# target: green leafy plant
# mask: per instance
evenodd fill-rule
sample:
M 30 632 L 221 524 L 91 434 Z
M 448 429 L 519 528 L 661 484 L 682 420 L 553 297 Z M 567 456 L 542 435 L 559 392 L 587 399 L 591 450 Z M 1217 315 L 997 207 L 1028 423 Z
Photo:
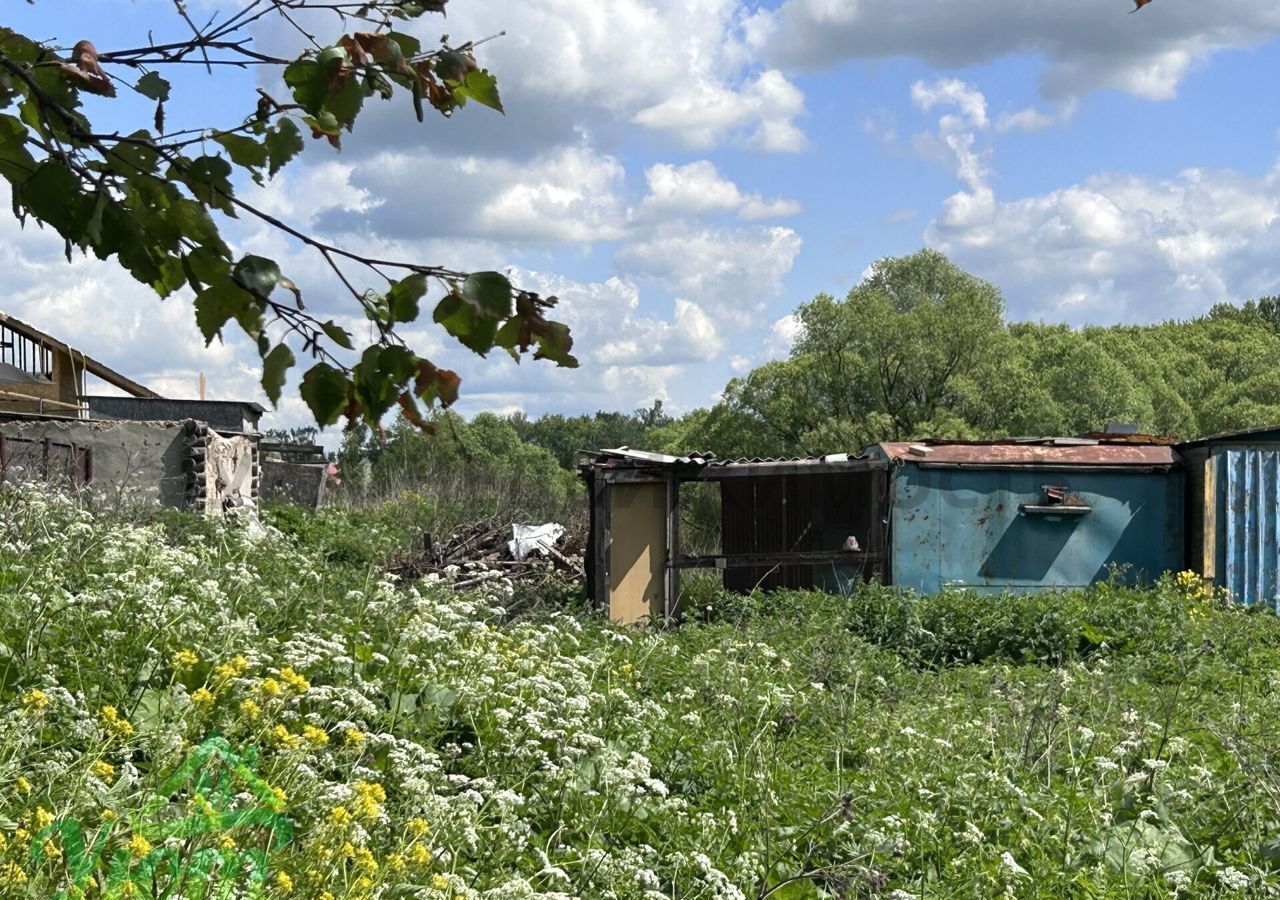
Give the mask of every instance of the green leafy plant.
M 430 13 L 444 13 L 445 0 L 370 0 L 338 3 L 316 0 L 249 0 L 197 28 L 180 1 L 174 6 L 193 32 L 187 41 L 99 51 L 90 40 L 79 41 L 70 50 L 0 27 L 0 173 L 10 184 L 15 216 L 49 225 L 64 239 L 68 258 L 77 249 L 117 263 L 163 297 L 188 289 L 199 328 L 209 343 L 231 326 L 252 338 L 262 360 L 262 389 L 275 404 L 300 356 L 310 359 L 299 390 L 318 424 L 377 422 L 394 406 L 419 427 L 429 428 L 421 407 L 448 406 L 457 399 L 461 377 L 414 353 L 396 329 L 429 316 L 469 349 L 482 356 L 499 347 L 518 360 L 525 352 L 562 366 L 575 366 L 569 330 L 546 316 L 557 300 L 519 288 L 500 272 L 466 272 L 410 260 L 380 259 L 332 244 L 290 225 L 246 200 L 235 188 L 245 178 L 262 185 L 302 153 L 310 138 L 338 148 L 369 98 L 407 97 L 419 122 L 428 106 L 446 118 L 471 102 L 502 112 L 496 79 L 474 59 L 475 42 L 426 48 L 396 26 Z M 375 340 L 359 353 L 351 332 L 306 310 L 301 290 L 273 259 L 250 253 L 235 257 L 222 233 L 227 218 L 255 219 L 316 254 L 373 325 Z M 227 66 L 278 69 L 288 94 L 279 97 L 260 87 L 238 125 L 166 131 L 165 105 L 181 102 L 162 71 L 195 63 L 213 78 Z M 361 26 L 327 46 L 317 45 L 290 59 L 256 51 L 247 29 L 270 16 L 314 42 L 297 17 L 330 14 L 343 26 Z M 87 117 L 82 94 L 115 97 L 121 89 L 155 102 L 153 120 L 144 127 L 98 127 Z

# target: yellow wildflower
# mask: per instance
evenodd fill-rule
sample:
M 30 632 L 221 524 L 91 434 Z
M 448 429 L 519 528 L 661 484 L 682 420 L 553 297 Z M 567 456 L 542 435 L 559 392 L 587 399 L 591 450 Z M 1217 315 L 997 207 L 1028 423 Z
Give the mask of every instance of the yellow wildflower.
M 291 734 L 283 724 L 277 724 L 268 731 L 267 737 L 269 742 L 278 747 L 286 750 L 295 749 L 299 746 L 300 740 L 297 735 Z
M 103 820 L 108 822 L 116 820 L 117 815 L 113 809 L 105 808 L 101 810 L 100 816 Z
M 348 858 L 354 856 L 356 847 L 350 841 L 346 841 L 342 846 L 340 852 L 343 858 Z
M 144 857 L 152 851 L 153 847 L 149 841 L 141 835 L 134 833 L 128 842 L 127 847 L 131 855 L 135 858 L 140 859 Z
M 283 689 L 279 681 L 271 677 L 265 677 L 258 683 L 258 689 L 264 696 L 273 697 L 280 695 Z
M 387 866 L 396 872 L 402 872 L 406 869 L 407 865 L 403 856 L 399 854 L 390 854 L 386 860 Z
M 191 694 L 191 701 L 197 708 L 206 709 L 214 705 L 216 701 L 216 695 L 206 688 L 202 687 Z
M 329 738 L 327 734 L 323 729 L 310 725 L 305 725 L 302 730 L 301 734 L 303 739 L 309 744 L 314 747 L 323 747 L 329 743 Z
M 102 707 L 99 713 L 101 723 L 107 732 L 114 737 L 128 737 L 134 733 L 134 727 L 125 719 L 120 716 L 116 707 L 108 705 Z
M 318 896 L 318 900 L 336 900 L 334 895 L 328 891 L 322 891 L 320 895 Z
M 354 728 L 347 728 L 344 734 L 344 740 L 347 745 L 354 746 L 359 746 L 365 741 L 366 735 L 358 729 Z
M 26 884 L 28 877 L 21 867 L 14 863 L 11 862 L 0 865 L 0 885 L 13 886 L 18 886 Z
M 355 881 L 353 886 L 355 890 L 360 893 L 367 893 L 373 886 L 373 881 L 366 876 L 362 876 Z
M 277 811 L 282 810 L 288 799 L 287 793 L 283 789 L 278 786 L 273 786 L 270 788 L 272 795 L 272 799 L 268 801 L 270 806 Z
M 431 850 L 422 844 L 414 844 L 409 850 L 409 859 L 412 864 L 420 867 L 425 866 L 431 861 L 432 855 Z
M 0 852 L 4 852 L 3 851 L 7 843 L 7 838 L 2 830 L 0 833 Z
M 366 847 L 362 847 L 356 850 L 354 857 L 354 861 L 358 867 L 372 871 L 378 870 L 378 864 L 372 852 Z
M 32 819 L 32 823 L 34 830 L 39 831 L 51 825 L 53 821 L 53 816 L 48 810 L 41 806 L 34 811 Z
M 280 678 L 290 689 L 299 694 L 305 693 L 310 687 L 310 683 L 305 677 L 298 673 L 290 667 L 286 667 L 280 671 Z
M 221 848 L 227 850 L 233 849 L 237 846 L 235 840 L 229 835 L 223 835 L 219 842 Z
M 136 894 L 137 890 L 135 882 L 131 880 L 125 880 L 120 886 L 118 896 L 122 898 L 133 898 Z
M 431 882 L 431 886 L 437 890 L 444 891 L 449 887 L 449 882 L 448 877 L 440 873 L 437 873 L 432 876 Z
M 32 788 L 31 784 L 25 777 L 19 776 L 15 782 L 15 788 L 21 793 L 26 794 L 31 792 Z
M 382 805 L 386 800 L 385 790 L 377 783 L 361 781 L 352 786 L 356 797 L 354 803 L 356 816 L 367 821 L 375 821 L 382 815 Z
M 282 893 L 290 893 L 294 887 L 292 879 L 289 875 L 283 872 L 278 872 L 275 877 L 276 888 Z
M 252 699 L 245 699 L 239 704 L 240 711 L 251 719 L 256 718 L 261 712 L 261 706 Z
M 220 680 L 229 680 L 238 677 L 246 671 L 249 665 L 248 661 L 242 654 L 237 654 L 233 658 L 218 665 L 215 669 L 215 673 Z
M 352 820 L 352 816 L 350 812 L 346 807 L 340 805 L 335 807 L 330 811 L 329 818 L 329 822 L 336 826 L 342 827 L 348 825 Z
M 40 689 L 33 689 L 24 695 L 21 701 L 24 708 L 28 713 L 35 714 L 42 712 L 48 705 L 50 701 L 48 695 Z
M 96 778 L 105 782 L 113 778 L 115 774 L 115 767 L 104 760 L 98 759 L 92 763 L 89 770 L 91 775 Z
M 180 672 L 189 671 L 195 668 L 200 663 L 200 658 L 195 652 L 190 649 L 183 649 L 173 654 L 171 658 L 171 662 L 174 669 Z
M 424 819 L 420 817 L 415 817 L 407 822 L 407 828 L 412 834 L 418 837 L 426 835 L 430 829 L 429 823 Z

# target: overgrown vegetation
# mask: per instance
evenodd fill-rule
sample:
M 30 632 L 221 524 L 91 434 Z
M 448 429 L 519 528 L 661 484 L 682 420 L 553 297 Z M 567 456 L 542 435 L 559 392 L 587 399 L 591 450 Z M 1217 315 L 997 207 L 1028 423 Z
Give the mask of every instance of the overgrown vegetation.
M 623 445 L 680 454 L 700 449 L 728 458 L 856 451 L 876 441 L 929 438 L 981 439 L 1017 435 L 1074 435 L 1102 429 L 1110 422 L 1134 423 L 1142 432 L 1187 438 L 1280 422 L 1280 298 L 1268 297 L 1238 305 L 1222 304 L 1194 320 L 1075 329 L 1059 324 L 1006 321 L 1004 299 L 996 287 L 963 271 L 935 251 L 925 250 L 911 256 L 878 261 L 871 276 L 840 299 L 821 294 L 795 312 L 802 328 L 788 358 L 765 364 L 727 385 L 721 403 L 672 418 L 659 403 L 630 413 L 600 411 L 593 415 L 499 416 L 484 413 L 469 423 L 448 412 L 434 418 L 446 444 L 462 448 L 476 440 L 524 443 L 546 450 L 562 468 L 572 469 L 582 451 Z M 356 431 L 344 445 L 344 461 L 365 460 L 378 483 L 402 481 L 407 461 L 433 454 L 423 436 L 401 424 L 382 436 Z M 466 452 L 444 451 L 451 464 L 471 465 Z
M 137 895 L 159 896 L 184 871 L 183 897 L 212 896 L 189 864 L 203 858 L 216 886 L 231 879 L 223 853 L 259 847 L 265 854 L 265 896 L 474 898 L 1161 897 L 1270 896 L 1280 889 L 1280 620 L 1229 606 L 1189 576 L 1169 577 L 1142 593 L 1105 583 L 1085 592 L 1018 598 L 953 593 L 922 598 L 872 586 L 848 599 L 800 592 L 750 597 L 704 596 L 686 624 L 669 630 L 620 631 L 588 613 L 550 605 L 512 616 L 517 601 L 497 577 L 459 594 L 446 583 L 388 584 L 364 555 L 333 556 L 329 525 L 296 519 L 293 537 L 179 516 L 132 524 L 38 489 L 4 487 L 0 504 L 0 895 L 54 897 L 88 859 L 82 896 L 111 896 L 111 861 L 138 876 Z M 169 778 L 216 734 L 247 764 L 228 798 L 209 780 Z M 266 818 L 236 815 L 265 805 L 293 823 L 289 840 L 270 843 Z M 162 840 L 173 821 L 189 823 L 181 839 Z M 66 824 L 84 829 L 81 854 Z

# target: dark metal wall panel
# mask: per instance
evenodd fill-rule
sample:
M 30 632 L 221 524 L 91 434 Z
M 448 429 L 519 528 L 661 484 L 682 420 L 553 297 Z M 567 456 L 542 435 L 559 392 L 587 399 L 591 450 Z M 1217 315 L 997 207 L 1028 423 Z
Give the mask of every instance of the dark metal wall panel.
M 724 554 L 843 550 L 849 537 L 855 537 L 861 550 L 880 553 L 883 560 L 885 501 L 883 469 L 852 473 L 745 478 L 721 482 Z M 732 590 L 822 587 L 829 590 L 843 590 L 849 582 L 884 574 L 881 568 L 860 567 L 856 572 L 843 564 L 765 566 L 726 569 L 725 586 Z

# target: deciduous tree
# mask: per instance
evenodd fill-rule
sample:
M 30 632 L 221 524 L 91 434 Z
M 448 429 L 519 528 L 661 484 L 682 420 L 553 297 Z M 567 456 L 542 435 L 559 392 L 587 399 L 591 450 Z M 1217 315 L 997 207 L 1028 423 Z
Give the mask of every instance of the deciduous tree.
M 196 322 L 208 342 L 230 327 L 249 335 L 262 359 L 262 388 L 275 403 L 299 354 L 311 363 L 301 377 L 301 394 L 319 424 L 377 422 L 395 405 L 415 424 L 426 424 L 419 404 L 449 406 L 458 396 L 460 377 L 414 352 L 397 329 L 428 315 L 464 346 L 483 356 L 494 348 L 574 367 L 569 329 L 547 317 L 556 300 L 513 285 L 503 273 L 464 271 L 410 259 L 381 258 L 329 243 L 248 202 L 236 188 L 247 180 L 262 184 L 275 176 L 310 144 L 337 149 L 368 99 L 400 99 L 420 122 L 429 114 L 447 117 L 471 103 L 502 111 L 496 80 L 474 57 L 477 41 L 427 47 L 399 28 L 406 22 L 444 11 L 446 0 L 242 0 L 239 7 L 198 24 L 181 0 L 172 1 L 190 36 L 176 42 L 153 43 L 143 34 L 135 47 L 97 47 L 91 38 L 61 43 L 0 28 L 0 174 L 9 182 L 15 216 L 51 227 L 64 239 L 68 258 L 77 250 L 114 261 L 163 297 L 178 293 L 193 302 Z M 222 232 L 230 218 L 257 220 L 311 251 L 373 325 L 373 340 L 358 352 L 351 332 L 310 312 L 297 285 L 275 260 L 251 252 L 235 255 Z M 167 130 L 165 110 L 177 104 L 197 104 L 230 67 L 277 71 L 282 89 L 261 88 L 245 98 L 242 121 L 193 129 Z M 146 123 L 92 123 L 81 100 L 86 93 L 109 98 L 133 91 L 154 104 Z M 295 31 L 303 50 L 290 58 L 259 51 L 250 31 L 273 18 Z M 173 70 L 202 73 L 205 83 L 179 97 Z M 315 37 L 319 24 L 334 29 L 332 43 Z

